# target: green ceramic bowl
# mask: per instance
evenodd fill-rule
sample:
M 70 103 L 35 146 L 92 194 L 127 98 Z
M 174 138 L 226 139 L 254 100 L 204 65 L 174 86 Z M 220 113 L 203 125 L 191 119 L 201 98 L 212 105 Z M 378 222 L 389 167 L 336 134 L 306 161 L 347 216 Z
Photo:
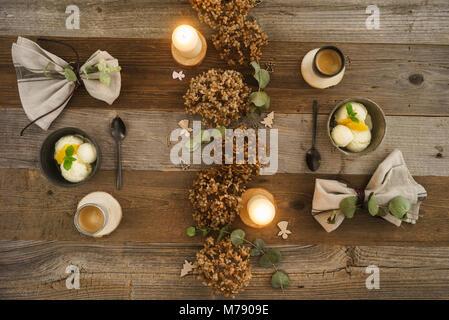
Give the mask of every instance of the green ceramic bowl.
M 350 98 L 343 101 L 336 105 L 329 115 L 327 126 L 328 135 L 331 142 L 333 146 L 346 155 L 355 156 L 362 156 L 370 153 L 376 150 L 382 142 L 386 134 L 387 129 L 385 115 L 383 111 L 378 104 L 371 100 L 366 98 L 354 97 L 356 98 Z M 366 108 L 371 118 L 372 126 L 371 134 L 372 134 L 371 142 L 367 148 L 360 152 L 352 152 L 347 149 L 343 147 L 338 147 L 334 142 L 331 136 L 331 131 L 337 125 L 334 119 L 334 115 L 340 107 L 350 102 L 357 102 L 363 104 Z

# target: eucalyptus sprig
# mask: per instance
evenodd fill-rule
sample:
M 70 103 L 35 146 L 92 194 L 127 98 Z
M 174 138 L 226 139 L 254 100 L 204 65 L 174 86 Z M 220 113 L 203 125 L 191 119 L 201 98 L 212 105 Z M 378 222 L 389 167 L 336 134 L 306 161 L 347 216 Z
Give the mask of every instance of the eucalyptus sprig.
M 99 79 L 101 83 L 107 86 L 111 85 L 110 84 L 111 78 L 110 73 L 115 72 L 120 72 L 122 67 L 118 66 L 108 66 L 105 60 L 101 58 L 97 64 L 98 65 L 90 66 L 86 67 L 83 71 L 84 75 L 85 75 L 86 79 L 89 79 L 89 74 L 99 72 Z
M 281 252 L 277 249 L 273 248 L 265 248 L 265 242 L 261 239 L 257 238 L 252 242 L 244 238 L 246 235 L 244 231 L 240 229 L 237 229 L 229 233 L 228 229 L 229 231 L 230 226 L 226 226 L 220 230 L 220 235 L 221 233 L 225 234 L 228 233 L 230 234 L 231 241 L 234 246 L 239 246 L 246 243 L 252 246 L 250 253 L 251 256 L 259 256 L 259 265 L 265 268 L 269 268 L 273 267 L 275 271 L 272 276 L 271 280 L 271 284 L 273 288 L 279 288 L 283 289 L 290 284 L 290 279 L 287 273 L 283 270 L 278 269 L 277 266 L 282 260 L 282 256 Z
M 268 110 L 270 106 L 270 97 L 263 89 L 267 86 L 270 81 L 270 73 L 266 70 L 261 68 L 257 61 L 252 61 L 251 64 L 255 71 L 254 76 L 258 83 L 258 91 L 252 92 L 249 97 L 251 102 L 254 104 L 250 106 L 250 112 L 255 112 L 260 115 L 262 111 L 261 109 Z
M 83 74 L 82 77 L 89 80 L 89 74 L 95 73 L 99 73 L 99 80 L 103 85 L 110 86 L 111 78 L 110 74 L 114 72 L 121 72 L 121 66 L 108 66 L 105 59 L 100 59 L 97 64 L 92 66 L 88 66 L 82 70 Z M 64 75 L 67 80 L 71 82 L 77 82 L 78 79 L 76 75 L 71 66 L 72 63 L 64 68 Z M 49 75 L 46 67 L 44 74 Z
M 70 170 L 72 166 L 72 164 L 77 159 L 73 157 L 74 152 L 75 154 L 75 147 L 74 149 L 73 145 L 70 145 L 66 148 L 65 152 L 65 156 L 63 159 L 63 166 L 66 171 Z
M 394 216 L 402 220 L 407 220 L 407 215 L 410 211 L 411 206 L 410 201 L 406 198 L 402 196 L 397 196 L 389 201 L 388 206 L 388 211 Z M 374 193 L 371 193 L 368 199 L 367 206 L 369 213 L 373 216 L 379 215 L 380 216 L 386 216 L 386 210 L 378 205 L 377 200 Z
M 186 234 L 190 237 L 194 237 L 199 232 L 201 232 L 202 236 L 204 237 L 208 235 L 211 230 L 211 228 L 209 227 L 191 226 L 186 229 Z

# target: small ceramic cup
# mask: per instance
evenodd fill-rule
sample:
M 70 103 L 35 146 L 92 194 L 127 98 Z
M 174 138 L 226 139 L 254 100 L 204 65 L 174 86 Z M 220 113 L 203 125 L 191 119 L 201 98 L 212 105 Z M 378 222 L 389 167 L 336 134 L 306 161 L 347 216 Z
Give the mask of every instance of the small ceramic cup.
M 96 236 L 102 232 L 106 226 L 108 222 L 109 215 L 107 209 L 102 206 L 98 204 L 92 203 L 86 203 L 77 208 L 74 218 L 74 222 L 76 227 L 79 232 L 85 235 L 90 236 Z M 84 208 L 88 207 L 91 206 L 95 207 L 100 210 L 103 216 L 103 224 L 101 228 L 100 228 L 96 231 L 92 233 L 85 230 L 80 224 L 79 220 L 79 216 L 81 212 Z
M 341 72 L 342 72 L 345 66 L 345 57 L 342 51 L 338 48 L 334 46 L 325 46 L 318 49 L 318 50 L 315 54 L 313 60 L 313 67 L 314 71 L 318 73 L 320 75 L 326 77 L 332 77 L 337 75 Z M 328 50 L 332 51 L 339 57 L 341 61 L 341 65 L 337 71 L 332 73 L 327 73 L 319 67 L 317 60 L 319 55 L 324 51 Z
M 383 111 L 378 104 L 371 100 L 366 98 L 355 97 L 347 99 L 337 104 L 334 108 L 329 115 L 327 123 L 327 130 L 329 138 L 333 146 L 341 152 L 346 155 L 358 157 L 368 154 L 376 150 L 381 144 L 386 134 L 387 130 L 385 115 Z M 336 125 L 335 121 L 334 116 L 337 110 L 341 107 L 345 105 L 350 102 L 357 102 L 362 104 L 366 107 L 367 111 L 370 116 L 372 125 L 371 136 L 371 142 L 367 148 L 360 152 L 352 152 L 345 148 L 339 147 L 335 144 L 331 136 L 331 131 Z

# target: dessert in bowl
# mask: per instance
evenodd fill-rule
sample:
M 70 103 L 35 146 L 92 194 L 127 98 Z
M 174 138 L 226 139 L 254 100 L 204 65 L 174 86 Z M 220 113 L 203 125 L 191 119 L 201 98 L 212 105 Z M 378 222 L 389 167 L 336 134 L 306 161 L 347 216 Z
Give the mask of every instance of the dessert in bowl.
M 386 123 L 385 116 L 381 108 L 372 100 L 365 98 L 350 98 L 341 102 L 333 109 L 328 118 L 328 133 L 332 144 L 339 150 L 345 154 L 350 155 L 365 155 L 375 150 L 381 143 L 386 133 Z
M 39 161 L 40 169 L 48 180 L 56 186 L 71 187 L 83 184 L 93 176 L 99 167 L 100 159 L 100 151 L 98 146 L 94 140 L 81 130 L 76 128 L 62 128 L 51 133 L 44 141 L 41 147 L 39 155 Z

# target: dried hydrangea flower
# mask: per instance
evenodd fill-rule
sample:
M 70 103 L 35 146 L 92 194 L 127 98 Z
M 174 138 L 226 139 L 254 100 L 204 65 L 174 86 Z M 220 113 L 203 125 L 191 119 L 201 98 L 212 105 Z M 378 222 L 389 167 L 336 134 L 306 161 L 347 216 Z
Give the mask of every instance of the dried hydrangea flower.
M 243 290 L 248 285 L 251 278 L 250 255 L 250 248 L 242 246 L 233 246 L 228 236 L 216 244 L 212 237 L 208 237 L 205 241 L 204 246 L 196 255 L 195 268 L 198 273 L 198 277 L 207 286 L 211 287 L 214 294 L 221 294 L 225 296 L 233 296 Z
M 260 169 L 260 165 L 256 158 L 255 164 L 248 163 L 248 150 L 254 147 L 257 151 L 257 145 L 248 147 L 247 141 L 245 141 L 244 153 L 245 155 L 245 160 L 243 164 L 237 164 L 235 159 L 236 149 L 234 144 L 234 156 L 233 163 L 220 165 L 200 171 L 189 192 L 189 199 L 193 208 L 193 218 L 196 224 L 201 227 L 209 227 L 214 230 L 218 230 L 222 227 L 232 223 L 238 215 L 241 205 L 241 196 L 246 189 L 246 185 L 251 179 L 259 174 Z
M 234 121 L 238 120 L 241 115 L 246 115 L 249 110 L 249 98 L 250 90 L 243 81 L 243 77 L 241 73 L 233 70 L 211 69 L 191 79 L 189 88 L 184 96 L 186 108 L 186 111 L 191 114 L 200 114 L 202 117 L 203 124 L 212 127 L 224 126 L 227 127 Z
M 224 25 L 219 28 L 217 34 L 212 35 L 212 41 L 220 56 L 224 60 L 231 66 L 247 64 L 251 61 L 259 61 L 262 55 L 262 48 L 268 44 L 268 38 L 256 21 L 251 21 L 240 19 L 228 25 Z
M 199 20 L 209 25 L 211 28 L 216 29 L 221 26 L 230 24 L 234 21 L 240 19 L 245 18 L 250 9 L 251 9 L 255 6 L 256 0 L 189 0 L 193 8 L 198 14 Z

